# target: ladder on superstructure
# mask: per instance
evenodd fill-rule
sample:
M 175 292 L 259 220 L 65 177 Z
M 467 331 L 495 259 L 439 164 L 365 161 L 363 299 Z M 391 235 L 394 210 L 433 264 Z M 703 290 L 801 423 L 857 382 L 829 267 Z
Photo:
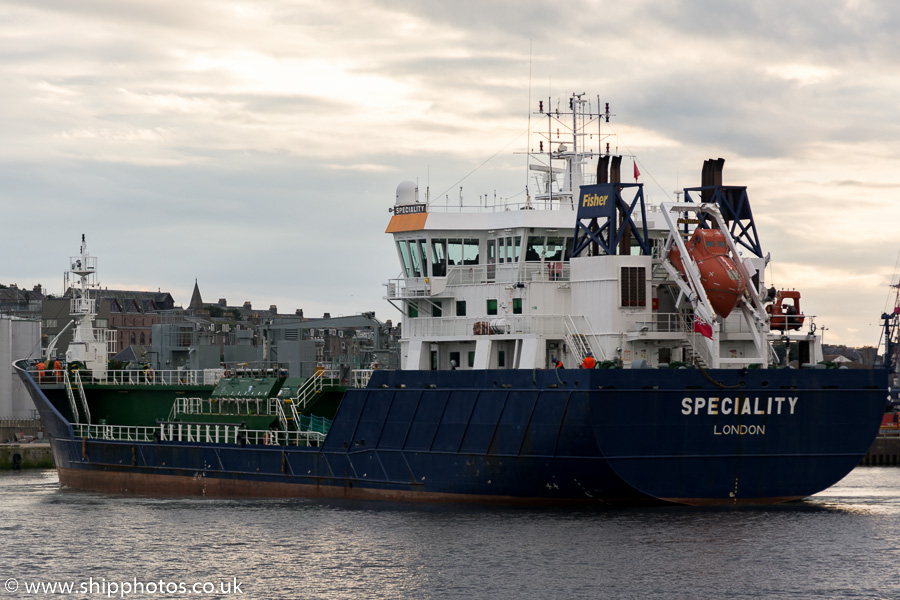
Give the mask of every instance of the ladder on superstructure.
M 299 387 L 297 394 L 292 397 L 283 399 L 279 398 L 276 399 L 276 410 L 280 421 L 286 431 L 300 431 L 301 427 L 301 415 L 306 409 L 314 398 L 323 390 L 324 370 L 316 373 Z M 290 406 L 289 412 L 285 409 L 285 405 Z
M 684 350 L 690 353 L 691 359 L 690 363 L 705 369 L 710 367 L 711 359 L 709 355 L 709 351 L 704 344 L 696 344 L 695 336 L 700 334 L 687 331 L 687 339 L 682 341 L 681 345 Z
M 595 350 L 590 342 L 590 339 L 595 336 L 589 322 L 583 317 L 586 326 L 591 330 L 589 334 L 582 333 L 576 325 L 572 316 L 567 314 L 564 319 L 566 330 L 565 339 L 570 349 L 575 353 L 580 365 L 589 352 L 590 353 L 602 360 L 607 360 L 601 349 Z
M 74 387 L 72 381 L 66 368 L 63 373 L 65 385 L 73 415 L 73 423 L 81 423 L 90 424 L 90 414 L 85 392 L 83 386 L 80 375 L 80 371 L 76 370 L 72 373 L 75 381 Z

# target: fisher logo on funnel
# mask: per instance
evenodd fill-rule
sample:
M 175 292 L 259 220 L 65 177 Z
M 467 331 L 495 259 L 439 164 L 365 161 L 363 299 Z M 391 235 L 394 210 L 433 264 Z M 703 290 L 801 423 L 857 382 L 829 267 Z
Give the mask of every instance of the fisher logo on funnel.
M 588 194 L 583 197 L 582 206 L 585 207 L 600 207 L 605 206 L 608 199 L 608 195 Z

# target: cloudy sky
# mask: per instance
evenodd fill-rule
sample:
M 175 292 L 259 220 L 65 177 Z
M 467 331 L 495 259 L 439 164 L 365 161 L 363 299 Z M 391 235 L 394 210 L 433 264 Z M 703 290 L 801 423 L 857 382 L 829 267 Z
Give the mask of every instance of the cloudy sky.
M 611 104 L 618 151 L 636 156 L 651 201 L 672 200 L 675 187 L 697 186 L 703 159 L 725 157 L 725 184 L 748 185 L 764 250 L 772 254 L 769 283 L 803 291 L 802 308 L 826 328 L 825 342 L 873 346 L 878 340 L 878 317 L 892 302 L 899 254 L 900 128 L 900 4 L 859 0 L 788 1 L 632 0 L 627 2 L 301 1 L 0 0 L 0 133 L 0 203 L 2 218 L 0 282 L 61 292 L 68 256 L 77 254 L 82 232 L 99 263 L 100 282 L 109 288 L 162 289 L 186 306 L 196 277 L 205 301 L 304 310 L 307 317 L 375 310 L 378 318 L 398 320 L 400 315 L 382 298 L 386 281 L 400 274 L 386 227 L 398 182 L 416 179 L 435 194 L 516 196 L 524 189 L 528 115 L 539 99 L 566 98 L 575 91 Z

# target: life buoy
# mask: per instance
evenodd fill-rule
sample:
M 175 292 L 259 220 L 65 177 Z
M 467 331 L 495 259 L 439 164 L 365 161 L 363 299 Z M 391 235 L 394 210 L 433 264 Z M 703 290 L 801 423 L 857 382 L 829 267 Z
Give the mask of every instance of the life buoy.
M 263 438 L 263 444 L 265 445 L 269 445 L 270 439 L 269 432 L 265 432 Z

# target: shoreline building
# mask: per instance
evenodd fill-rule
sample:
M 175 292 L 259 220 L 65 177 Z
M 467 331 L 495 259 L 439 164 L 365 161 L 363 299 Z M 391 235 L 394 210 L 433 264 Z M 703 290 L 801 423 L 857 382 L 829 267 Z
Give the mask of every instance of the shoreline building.
M 25 319 L 5 314 L 0 314 L 0 420 L 35 419 L 36 410 L 29 394 L 21 380 L 15 373 L 12 365 L 13 361 L 23 358 L 39 358 L 41 353 L 40 334 L 40 322 L 36 319 Z M 52 368 L 48 368 L 46 372 L 51 373 Z

